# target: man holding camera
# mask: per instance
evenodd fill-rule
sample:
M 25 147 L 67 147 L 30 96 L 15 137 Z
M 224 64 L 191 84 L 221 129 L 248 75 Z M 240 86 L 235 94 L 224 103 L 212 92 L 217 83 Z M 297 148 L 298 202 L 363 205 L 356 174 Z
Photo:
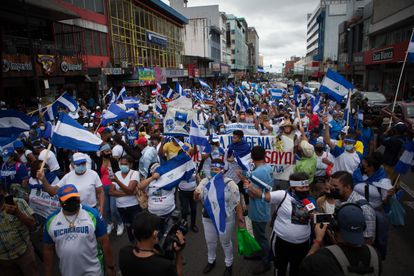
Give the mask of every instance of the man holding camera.
M 326 275 L 380 275 L 381 271 L 381 265 L 379 256 L 375 249 L 369 245 L 365 245 L 364 234 L 366 227 L 365 218 L 361 207 L 354 203 L 346 203 L 336 210 L 334 217 L 329 226 L 334 233 L 337 244 L 326 247 L 321 249 L 321 245 L 329 224 L 316 224 L 315 229 L 315 238 L 307 257 L 303 261 L 300 268 L 300 275 L 306 276 L 315 275 L 321 276 Z
M 127 246 L 120 249 L 119 256 L 119 266 L 123 276 L 136 275 L 148 275 L 167 276 L 174 275 L 183 276 L 183 269 L 182 250 L 185 245 L 185 239 L 181 231 L 177 231 L 176 236 L 176 240 L 173 245 L 174 250 L 176 254 L 175 259 L 175 264 L 169 260 L 159 255 L 160 252 L 155 248 L 158 242 L 158 230 L 160 226 L 160 218 L 148 212 L 142 212 L 137 214 L 132 225 L 134 235 L 137 242 L 135 246 Z

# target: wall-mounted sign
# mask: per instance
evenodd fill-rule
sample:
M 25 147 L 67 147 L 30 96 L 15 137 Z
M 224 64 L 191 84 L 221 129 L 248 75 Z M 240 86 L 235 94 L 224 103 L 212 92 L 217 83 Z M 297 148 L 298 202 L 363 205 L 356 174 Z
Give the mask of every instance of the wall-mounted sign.
M 12 60 L 11 60 L 4 58 L 3 61 L 2 71 L 5 73 L 9 72 L 10 71 L 18 71 L 16 72 L 25 71 L 31 71 L 33 68 L 32 64 L 30 61 L 24 62 L 15 62 Z
M 165 47 L 167 46 L 168 40 L 166 37 L 156 33 L 150 31 L 146 31 L 147 38 L 149 43 L 150 43 Z
M 82 71 L 82 64 L 80 63 L 75 64 L 69 63 L 65 61 L 62 61 L 60 67 L 62 72 L 67 73 L 65 72 L 72 71 Z
M 55 55 L 40 55 L 39 53 L 37 60 L 41 65 L 44 73 L 48 75 L 52 75 L 53 74 L 55 70 L 54 65 L 56 62 L 56 60 Z
M 377 51 L 373 52 L 372 55 L 372 61 L 375 62 L 381 61 L 392 60 L 394 56 L 394 48 L 386 48 L 388 49 L 384 49 Z
M 186 77 L 188 76 L 188 70 L 186 69 L 167 69 L 166 72 L 166 77 L 169 78 Z

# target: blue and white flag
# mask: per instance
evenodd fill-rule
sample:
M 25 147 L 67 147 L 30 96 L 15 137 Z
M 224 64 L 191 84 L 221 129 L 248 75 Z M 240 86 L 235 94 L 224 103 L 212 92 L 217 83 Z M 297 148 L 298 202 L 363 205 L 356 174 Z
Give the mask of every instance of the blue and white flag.
M 154 182 L 150 184 L 151 188 L 159 189 L 170 190 L 178 186 L 180 182 L 184 180 L 188 181 L 192 176 L 195 171 L 195 166 L 190 156 L 185 153 L 179 153 L 179 154 L 162 165 L 156 169 L 156 172 L 160 174 L 160 178 Z
M 167 93 L 165 93 L 165 98 L 168 99 L 172 99 L 174 95 L 174 90 L 170 88 L 169 89 Z
M 404 144 L 405 149 L 396 165 L 395 165 L 394 169 L 397 173 L 401 174 L 405 174 L 406 173 L 411 169 L 414 164 L 414 143 L 413 141 L 409 141 Z
M 407 62 L 412 63 L 414 63 L 414 29 L 411 36 L 411 39 L 408 46 L 407 53 Z
M 234 94 L 234 87 L 232 85 L 228 85 L 227 88 L 228 92 L 232 95 Z
M 187 153 L 190 149 L 188 146 L 181 141 L 175 137 L 172 138 L 175 140 L 175 141 L 180 147 L 183 151 Z
M 10 137 L 15 136 L 19 133 L 30 130 L 32 123 L 36 121 L 36 117 L 31 117 L 19 111 L 10 109 L 8 110 L 0 110 L 0 137 Z
M 251 172 L 250 171 L 251 157 L 251 153 L 249 153 L 243 156 L 242 157 L 238 155 L 236 151 L 234 151 L 233 154 L 238 164 L 243 171 Z
M 204 203 L 203 205 L 205 210 L 209 216 L 214 225 L 216 229 L 219 233 L 224 233 L 226 230 L 226 219 L 225 202 L 224 189 L 225 185 L 222 173 L 218 173 L 217 175 L 210 179 L 210 180 L 205 187 L 203 195 L 204 199 Z
M 320 92 L 327 94 L 329 97 L 337 102 L 342 102 L 343 98 L 350 92 L 348 91 L 354 88 L 352 84 L 346 80 L 343 76 L 336 72 L 331 70 L 332 69 L 328 69 L 328 71 L 324 77 L 320 87 Z
M 185 97 L 186 95 L 186 94 L 183 89 L 181 85 L 177 82 L 176 81 L 175 88 L 176 92 L 181 96 Z
M 126 109 L 134 108 L 138 109 L 139 107 L 140 100 L 136 97 L 123 97 L 123 104 L 125 105 Z
M 55 121 L 56 118 L 58 114 L 58 107 L 55 105 L 53 104 L 45 108 L 47 109 L 43 111 L 44 113 L 44 118 L 45 120 L 50 122 L 51 121 Z
M 128 118 L 128 117 L 136 115 L 130 112 L 125 111 L 115 103 L 112 103 L 109 107 L 107 111 L 102 115 L 103 119 L 101 122 L 101 125 L 105 125 L 121 119 Z
M 315 97 L 310 99 L 310 102 L 312 107 L 312 111 L 315 113 L 319 113 L 321 110 L 320 104 L 321 98 L 321 96 L 319 95 Z
M 122 88 L 118 95 L 117 100 L 118 101 L 124 100 L 123 99 L 125 96 L 126 98 L 126 89 L 127 88 L 123 87 Z
M 245 109 L 246 110 L 250 108 L 251 108 L 252 104 L 250 100 L 250 99 L 249 95 L 245 95 L 247 96 L 244 96 L 243 101 L 242 103 Z
M 273 88 L 269 90 L 271 97 L 274 100 L 279 100 L 283 98 L 283 96 L 284 90 L 282 89 L 277 89 Z
M 236 111 L 243 111 L 245 110 L 243 105 L 242 104 L 241 99 L 240 101 L 240 96 L 237 96 L 236 99 L 235 107 Z
M 98 151 L 103 141 L 98 137 L 94 134 L 87 130 L 76 121 L 67 114 L 65 112 L 60 113 L 59 121 L 53 131 L 51 142 L 54 146 L 66 149 L 75 150 L 86 152 L 93 151 Z
M 205 82 L 200 79 L 199 78 L 199 82 L 201 86 L 210 90 L 211 90 L 211 87 Z
M 54 104 L 58 106 L 63 107 L 67 109 L 71 112 L 76 112 L 79 108 L 79 106 L 75 99 L 68 93 L 67 92 L 63 92 L 65 93 L 59 97 L 55 102 Z
M 264 182 L 263 181 L 252 174 L 250 174 L 249 179 L 260 188 L 263 189 L 264 189 L 268 191 L 272 191 L 272 186 L 269 185 Z
M 161 101 L 160 103 L 159 94 L 156 98 L 155 105 L 156 111 L 159 113 L 161 113 L 163 109 L 162 106 Z
M 110 88 L 104 97 L 104 100 L 107 99 L 109 100 L 108 104 L 113 104 L 111 103 L 115 102 L 117 97 L 116 97 L 115 93 L 114 93 L 112 88 Z
M 190 144 L 195 145 L 199 148 L 199 152 L 202 153 L 210 154 L 212 150 L 207 138 L 201 131 L 197 123 L 193 120 L 191 122 L 189 136 L 189 140 Z

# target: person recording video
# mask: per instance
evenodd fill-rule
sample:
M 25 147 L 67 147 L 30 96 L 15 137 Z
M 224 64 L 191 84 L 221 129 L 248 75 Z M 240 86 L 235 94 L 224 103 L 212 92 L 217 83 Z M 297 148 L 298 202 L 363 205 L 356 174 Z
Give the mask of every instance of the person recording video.
M 172 244 L 175 252 L 175 264 L 170 260 L 160 255 L 160 252 L 155 248 L 158 243 L 158 233 L 160 225 L 160 218 L 155 215 L 148 212 L 140 212 L 134 219 L 132 226 L 133 235 L 137 241 L 135 245 L 126 246 L 120 249 L 119 256 L 119 267 L 123 276 L 136 275 L 146 275 L 169 276 L 177 275 L 178 276 L 183 276 L 182 250 L 185 245 L 185 238 L 181 231 L 176 231 L 176 241 Z

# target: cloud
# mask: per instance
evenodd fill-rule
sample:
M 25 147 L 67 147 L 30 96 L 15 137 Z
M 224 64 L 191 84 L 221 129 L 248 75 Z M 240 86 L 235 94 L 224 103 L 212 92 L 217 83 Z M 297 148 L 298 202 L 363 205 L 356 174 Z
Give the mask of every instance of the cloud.
M 319 0 L 218 0 L 188 0 L 188 6 L 214 5 L 218 4 L 221 11 L 241 17 L 245 18 L 249 26 L 255 27 L 259 36 L 259 47 L 260 51 L 264 56 L 265 65 L 272 64 L 272 67 L 279 70 L 284 62 L 292 56 L 304 56 L 306 49 L 306 19 L 308 13 L 312 13 L 315 9 Z M 168 4 L 169 0 L 162 0 Z

